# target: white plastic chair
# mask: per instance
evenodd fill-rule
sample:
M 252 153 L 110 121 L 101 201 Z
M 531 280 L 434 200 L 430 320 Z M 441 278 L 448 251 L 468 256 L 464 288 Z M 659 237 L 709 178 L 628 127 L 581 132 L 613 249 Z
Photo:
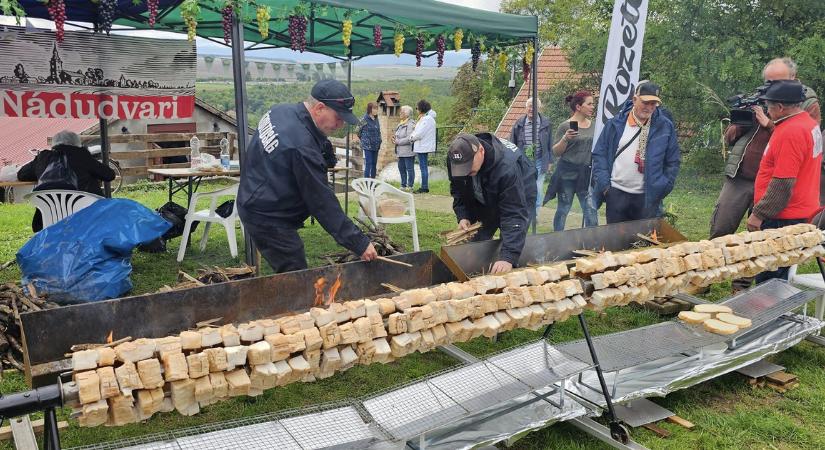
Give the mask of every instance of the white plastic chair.
M 200 222 L 204 223 L 204 231 L 200 246 L 200 251 L 204 251 L 208 238 L 210 228 L 212 223 L 216 223 L 220 224 L 225 228 L 230 249 L 230 253 L 233 258 L 236 258 L 238 254 L 235 230 L 235 222 L 239 219 L 236 205 L 233 205 L 231 214 L 227 218 L 222 217 L 216 213 L 217 203 L 219 197 L 231 196 L 236 197 L 238 190 L 238 184 L 212 192 L 204 193 L 194 193 L 190 202 L 188 211 L 185 221 L 185 225 L 177 258 L 178 263 L 183 260 L 189 238 L 190 232 L 193 222 Z M 211 199 L 209 208 L 195 212 L 198 200 L 203 198 L 207 198 Z
M 409 222 L 412 226 L 412 235 L 414 251 L 419 251 L 419 245 L 416 215 L 414 203 L 414 198 L 412 194 L 398 189 L 391 185 L 380 180 L 369 178 L 357 178 L 350 183 L 359 196 L 359 202 L 362 206 L 361 211 L 362 216 L 365 212 L 376 224 L 385 223 L 392 224 Z M 404 214 L 398 217 L 383 217 L 378 214 L 378 201 L 384 193 L 391 197 L 406 203 Z
M 103 197 L 86 192 L 70 190 L 43 190 L 41 191 L 35 191 L 25 196 L 41 213 L 42 219 L 43 229 L 90 205 Z
M 808 274 L 797 274 L 797 265 L 794 265 L 789 268 L 789 274 L 788 279 L 790 283 L 800 286 L 818 289 L 825 289 L 825 283 L 820 273 Z M 825 315 L 825 294 L 816 300 L 815 305 L 814 317 L 820 320 L 822 320 Z

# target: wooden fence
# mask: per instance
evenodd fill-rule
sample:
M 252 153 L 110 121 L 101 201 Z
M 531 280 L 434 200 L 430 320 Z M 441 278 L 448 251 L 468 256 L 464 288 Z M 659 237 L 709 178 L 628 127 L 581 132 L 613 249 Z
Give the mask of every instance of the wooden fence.
M 237 136 L 235 132 L 204 132 L 200 133 L 165 133 L 143 134 L 126 134 L 112 135 L 108 136 L 110 144 L 143 144 L 144 149 L 132 149 L 121 151 L 113 151 L 109 154 L 111 159 L 121 161 L 142 159 L 146 162 L 143 166 L 121 167 L 122 176 L 148 176 L 148 169 L 159 168 L 173 168 L 188 167 L 190 163 L 174 163 L 164 164 L 161 158 L 175 156 L 189 156 L 192 148 L 187 144 L 193 136 L 197 136 L 200 141 L 199 151 L 219 158 L 220 150 L 219 144 L 222 138 L 228 138 L 231 158 L 236 159 L 237 155 Z M 100 141 L 100 135 L 81 135 L 81 141 L 85 143 Z M 187 146 L 164 148 L 160 144 L 169 142 L 186 142 Z

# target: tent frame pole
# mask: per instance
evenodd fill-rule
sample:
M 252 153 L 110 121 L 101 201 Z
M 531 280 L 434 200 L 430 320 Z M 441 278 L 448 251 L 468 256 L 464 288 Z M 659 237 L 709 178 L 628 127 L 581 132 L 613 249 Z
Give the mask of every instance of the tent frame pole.
M 532 104 L 533 118 L 531 118 L 532 130 L 532 143 L 534 151 L 534 155 L 536 154 L 537 134 L 537 120 L 534 119 L 539 116 L 538 105 L 537 80 L 537 65 L 539 49 L 538 48 L 538 38 L 534 37 L 532 40 L 534 50 L 531 65 L 531 78 L 530 82 L 532 94 Z M 539 210 L 539 208 L 533 205 L 534 211 L 532 227 L 532 233 L 537 234 L 537 225 Z M 540 195 L 538 191 L 536 195 Z M 540 189 L 544 187 L 543 186 L 538 188 Z
M 350 161 L 350 143 L 351 125 L 347 124 L 347 130 L 345 139 L 346 145 L 346 169 L 345 174 L 344 199 L 344 209 L 346 215 L 348 213 L 349 200 L 348 202 L 350 170 L 351 166 Z M 353 62 L 351 54 L 347 57 L 347 87 L 351 93 L 352 70 L 352 64 Z
M 99 120 L 99 129 L 101 152 L 101 162 L 105 167 L 109 167 L 110 157 L 110 146 L 108 134 L 108 120 L 101 117 Z M 104 181 L 103 185 L 104 189 L 104 196 L 107 198 L 111 198 L 111 183 L 108 181 Z
M 247 98 L 245 84 L 245 72 L 243 30 L 243 24 L 239 19 L 236 13 L 232 15 L 231 38 L 232 62 L 235 103 L 238 151 L 241 173 L 242 178 L 248 135 L 248 122 L 246 113 L 247 103 Z M 245 262 L 249 265 L 255 267 L 256 275 L 260 275 L 261 271 L 256 247 L 249 234 L 244 232 L 245 256 Z

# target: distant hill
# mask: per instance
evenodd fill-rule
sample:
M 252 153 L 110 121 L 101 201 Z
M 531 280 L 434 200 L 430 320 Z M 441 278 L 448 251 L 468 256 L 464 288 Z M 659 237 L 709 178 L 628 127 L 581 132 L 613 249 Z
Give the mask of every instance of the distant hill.
M 247 79 L 251 81 L 310 81 L 326 78 L 333 78 L 342 80 L 346 79 L 346 63 L 323 55 L 308 53 L 299 53 L 286 49 L 269 49 L 246 53 L 246 65 Z M 444 66 L 438 69 L 436 57 L 422 58 L 422 67 L 415 67 L 415 55 L 376 55 L 363 58 L 354 62 L 353 69 L 353 79 L 372 80 L 401 79 L 419 80 L 428 79 L 452 79 L 456 75 L 458 68 L 470 58 L 470 52 L 465 49 L 460 52 L 446 51 L 444 59 Z M 199 51 L 197 67 L 199 81 L 216 80 L 232 80 L 231 54 L 226 49 L 209 47 L 207 51 Z

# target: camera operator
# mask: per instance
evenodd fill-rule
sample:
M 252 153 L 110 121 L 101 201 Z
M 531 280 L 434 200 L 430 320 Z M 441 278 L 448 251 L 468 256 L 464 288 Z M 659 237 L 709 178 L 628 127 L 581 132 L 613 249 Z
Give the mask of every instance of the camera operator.
M 775 126 L 774 122 L 767 116 L 761 106 L 751 106 L 754 113 L 754 123 L 750 126 L 732 124 L 725 130 L 725 140 L 730 147 L 725 167 L 725 180 L 710 222 L 710 238 L 716 237 L 736 232 L 746 212 L 753 207 L 754 184 L 761 160 Z M 767 83 L 777 80 L 792 80 L 796 78 L 797 67 L 794 61 L 789 58 L 778 58 L 770 61 L 763 70 L 763 79 Z M 820 123 L 820 108 L 815 91 L 805 86 L 805 99 L 801 106 L 816 122 Z M 750 279 L 735 280 L 732 285 L 734 292 L 747 288 L 751 283 Z
M 761 162 L 755 183 L 754 206 L 746 224 L 749 231 L 776 228 L 808 221 L 819 209 L 819 191 L 822 162 L 822 134 L 818 125 L 800 106 L 806 99 L 804 86 L 796 80 L 781 80 L 773 83 L 761 98 L 766 101 L 769 115 L 774 122 L 775 127 Z M 765 272 L 756 277 L 757 283 L 772 278 L 787 278 L 788 271 L 786 267 L 774 272 Z

